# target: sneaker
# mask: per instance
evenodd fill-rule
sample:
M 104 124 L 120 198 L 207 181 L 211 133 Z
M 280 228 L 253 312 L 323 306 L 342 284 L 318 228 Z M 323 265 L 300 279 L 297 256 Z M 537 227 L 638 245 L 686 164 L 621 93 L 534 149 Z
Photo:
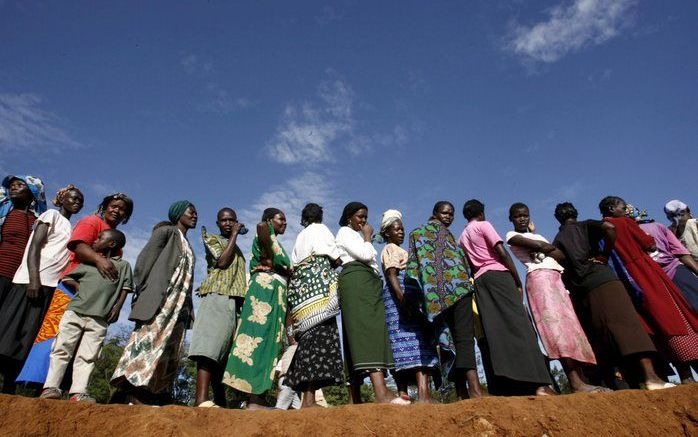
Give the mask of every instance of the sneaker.
M 41 393 L 39 397 L 39 398 L 44 399 L 61 399 L 62 395 L 62 391 L 61 390 L 57 388 L 50 387 L 48 388 L 44 388 Z
M 86 393 L 78 393 L 71 395 L 69 399 L 70 402 L 81 402 L 92 403 L 96 403 L 96 399 L 92 397 Z

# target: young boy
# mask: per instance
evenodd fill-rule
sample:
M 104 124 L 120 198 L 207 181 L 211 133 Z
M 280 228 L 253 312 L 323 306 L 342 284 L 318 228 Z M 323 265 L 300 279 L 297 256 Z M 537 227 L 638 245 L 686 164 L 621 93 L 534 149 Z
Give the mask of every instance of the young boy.
M 491 224 L 485 220 L 484 204 L 474 199 L 464 203 L 463 213 L 468 223 L 460 237 L 460 243 L 465 252 L 474 275 L 477 299 L 489 352 L 494 381 L 487 381 L 495 389 L 493 394 L 504 395 L 549 395 L 556 394 L 549 386 L 552 382 L 545 360 L 537 344 L 536 336 L 523 304 L 521 282 L 512 259 L 504 247 L 503 241 Z
M 91 247 L 98 253 L 111 260 L 118 272 L 118 280 L 112 281 L 104 278 L 94 266 L 81 264 L 63 278 L 63 283 L 75 290 L 76 294 L 68 306 L 59 324 L 59 330 L 51 352 L 48 374 L 40 397 L 46 399 L 61 399 L 62 393 L 59 388 L 68 365 L 74 355 L 72 385 L 69 392 L 71 401 L 83 401 L 95 403 L 95 399 L 87 394 L 87 386 L 107 332 L 108 325 L 118 320 L 119 314 L 127 295 L 133 288 L 132 270 L 129 264 L 117 255 L 124 246 L 126 241 L 124 234 L 117 229 L 103 230 Z

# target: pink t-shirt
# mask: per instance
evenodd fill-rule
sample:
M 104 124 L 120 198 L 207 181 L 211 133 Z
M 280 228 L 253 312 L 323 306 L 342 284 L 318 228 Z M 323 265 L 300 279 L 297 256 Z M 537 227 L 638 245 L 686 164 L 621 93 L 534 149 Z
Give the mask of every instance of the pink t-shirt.
M 477 270 L 473 278 L 477 278 L 488 271 L 507 271 L 508 269 L 499 261 L 494 248 L 497 243 L 501 243 L 502 239 L 491 224 L 486 221 L 472 221 L 466 226 L 461 235 L 459 241 L 461 246 L 467 254 L 473 266 Z

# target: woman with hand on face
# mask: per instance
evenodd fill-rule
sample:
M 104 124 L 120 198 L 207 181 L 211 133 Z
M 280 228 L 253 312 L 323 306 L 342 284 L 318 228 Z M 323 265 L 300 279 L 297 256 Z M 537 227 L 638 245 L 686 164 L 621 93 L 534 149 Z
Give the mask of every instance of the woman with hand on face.
M 411 302 L 406 298 L 403 285 L 408 256 L 408 252 L 400 247 L 404 241 L 405 232 L 402 222 L 402 214 L 395 210 L 387 210 L 382 215 L 380 235 L 387 244 L 380 255 L 385 282 L 383 293 L 389 337 L 395 363 L 394 375 L 400 397 L 409 397 L 407 390 L 408 382 L 416 379 L 419 403 L 432 403 L 429 387 L 429 376 L 439 364 L 437 355 L 428 334 L 424 331 L 425 327 L 416 317 L 412 317 Z
M 288 281 L 292 274 L 290 259 L 277 239 L 277 235 L 281 235 L 286 231 L 286 216 L 281 210 L 274 208 L 266 208 L 263 213 L 261 221 L 257 226 L 257 233 L 252 246 L 252 258 L 250 262 L 250 280 L 240 319 L 240 324 L 236 333 L 223 378 L 224 383 L 242 392 L 251 394 L 247 408 L 251 410 L 268 409 L 262 395 L 273 386 L 276 365 L 282 348 L 282 340 L 286 319 L 286 294 Z
M 42 316 L 51 298 L 52 290 L 47 294 L 42 293 L 41 281 L 37 281 L 38 271 L 31 283 L 22 281 L 30 287 L 13 285 L 13 279 L 21 265 L 26 263 L 25 251 L 37 217 L 46 211 L 46 204 L 41 180 L 31 176 L 11 176 L 4 179 L 0 188 L 0 324 L 1 328 L 0 347 L 0 370 L 4 376 L 2 393 L 15 393 L 15 379 L 32 343 Z M 34 245 L 32 251 L 40 250 L 40 246 Z
M 166 402 L 178 370 L 181 349 L 185 332 L 190 326 L 193 314 L 192 301 L 192 289 L 195 258 L 191 246 L 186 237 L 187 231 L 196 227 L 198 216 L 195 206 L 190 201 L 182 200 L 172 204 L 168 211 L 169 224 L 157 227 L 138 256 L 134 270 L 135 290 L 129 319 L 136 324 L 110 382 L 120 390 L 113 400 L 120 400 L 126 394 L 130 403 L 154 404 Z
M 384 377 L 384 372 L 394 367 L 392 352 L 390 347 L 385 315 L 385 306 L 382 299 L 382 285 L 376 260 L 377 253 L 371 243 L 373 229 L 367 222 L 368 211 L 366 206 L 359 202 L 351 202 L 345 206 L 339 223 L 341 227 L 336 236 L 336 243 L 341 252 L 340 258 L 344 264 L 339 279 L 339 289 L 343 328 L 345 336 L 344 349 L 351 380 L 354 381 L 351 386 L 352 402 L 360 403 L 360 394 L 356 382 L 368 373 L 374 389 L 377 403 L 410 404 L 409 400 L 397 397 L 387 389 Z
M 509 218 L 515 229 L 507 233 L 506 238 L 512 252 L 527 268 L 525 292 L 535 326 L 549 359 L 559 360 L 568 378 L 573 392 L 601 392 L 610 390 L 605 388 L 586 384 L 581 377 L 581 363 L 596 364 L 596 358 L 576 315 L 567 290 L 562 281 L 563 268 L 554 257 L 564 258 L 562 252 L 550 243 L 542 236 L 532 231 L 528 207 L 522 203 L 515 203 L 510 207 Z

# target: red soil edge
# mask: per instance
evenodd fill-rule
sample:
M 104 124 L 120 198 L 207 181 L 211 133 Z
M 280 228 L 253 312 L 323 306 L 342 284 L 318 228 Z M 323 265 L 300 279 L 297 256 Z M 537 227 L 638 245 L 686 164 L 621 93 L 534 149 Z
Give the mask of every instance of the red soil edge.
M 187 436 L 226 435 L 285 436 L 300 435 L 304 437 L 324 435 L 408 436 L 425 435 L 433 437 L 445 435 L 570 436 L 588 435 L 601 436 L 640 435 L 665 437 L 672 436 L 698 436 L 698 383 L 675 388 L 650 392 L 633 390 L 604 394 L 580 394 L 542 398 L 514 397 L 471 400 L 445 405 L 414 405 L 407 407 L 384 405 L 362 405 L 299 411 L 249 411 L 193 408 L 170 406 L 161 408 L 117 405 L 91 405 L 0 395 L 0 435 L 72 436 Z

